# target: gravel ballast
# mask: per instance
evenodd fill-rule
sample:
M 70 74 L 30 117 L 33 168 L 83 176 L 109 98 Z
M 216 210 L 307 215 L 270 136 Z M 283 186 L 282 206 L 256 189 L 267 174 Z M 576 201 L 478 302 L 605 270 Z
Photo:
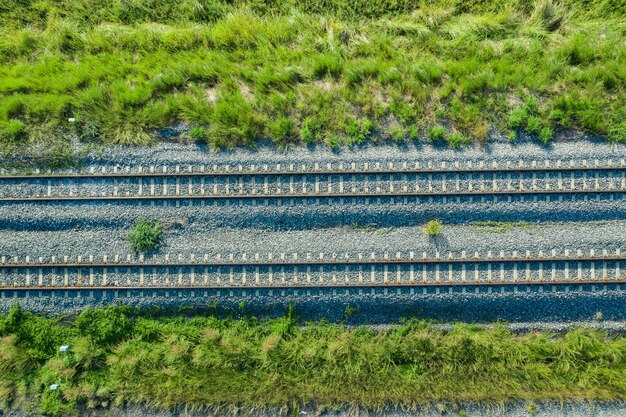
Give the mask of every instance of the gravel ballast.
M 333 253 L 389 254 L 415 252 L 418 256 L 465 252 L 469 255 L 505 252 L 563 254 L 565 249 L 614 253 L 624 249 L 626 224 L 626 201 L 620 193 L 597 196 L 572 195 L 561 198 L 555 196 L 444 198 L 388 198 L 227 201 L 207 202 L 193 201 L 147 202 L 0 203 L 0 256 L 36 259 L 52 257 L 125 256 L 131 253 L 124 236 L 137 218 L 144 217 L 161 221 L 165 224 L 164 245 L 153 255 L 189 258 L 190 254 L 226 255 Z M 327 312 L 333 320 L 340 320 L 347 304 L 355 304 L 360 311 L 368 311 L 362 322 L 395 322 L 399 317 L 419 310 L 427 317 L 443 320 L 487 321 L 589 320 L 598 312 L 615 320 L 624 319 L 624 295 L 621 289 L 578 290 L 574 288 L 567 292 L 445 293 L 382 293 L 374 296 L 366 292 L 334 293 L 330 290 L 296 296 L 235 291 L 232 295 L 164 294 L 96 297 L 31 297 L 19 301 L 33 309 L 54 312 L 68 312 L 87 306 L 122 301 L 137 305 L 154 306 L 206 305 L 214 300 L 235 308 L 241 300 L 258 312 L 281 315 L 288 302 L 298 302 L 307 317 L 320 318 Z M 167 165 L 173 171 L 176 166 L 262 166 L 317 165 L 323 169 L 329 164 L 413 165 L 416 161 L 423 165 L 497 163 L 501 165 L 549 161 L 553 165 L 560 161 L 567 166 L 572 159 L 578 164 L 608 163 L 620 164 L 626 149 L 623 145 L 611 146 L 603 142 L 588 138 L 584 140 L 560 141 L 547 147 L 528 142 L 512 144 L 501 141 L 489 142 L 487 146 L 452 150 L 421 143 L 394 145 L 366 145 L 351 149 L 332 150 L 320 147 L 292 148 L 282 153 L 264 144 L 255 150 L 242 149 L 213 153 L 203 146 L 162 143 L 152 148 L 111 148 L 100 154 L 88 156 L 84 169 Z M 434 238 L 427 238 L 420 229 L 421 224 L 436 218 L 444 223 L 443 234 Z M 135 283 L 135 279 L 110 270 L 108 279 L 121 285 Z M 313 270 L 312 280 L 329 279 L 330 268 L 323 273 Z M 16 299 L 4 298 L 2 308 L 7 308 Z M 470 224 L 476 222 L 508 222 L 504 224 Z M 487 272 L 480 270 L 479 279 L 484 280 Z M 93 190 L 103 192 L 96 183 Z
M 420 406 L 410 410 L 388 409 L 379 411 L 361 410 L 347 407 L 339 410 L 327 410 L 317 407 L 313 404 L 302 407 L 298 415 L 303 416 L 338 417 L 353 417 L 357 416 L 378 417 L 424 417 L 459 416 L 462 411 L 469 417 L 621 417 L 626 416 L 626 404 L 622 401 L 609 402 L 598 401 L 593 403 L 583 402 L 538 402 L 534 403 L 514 402 L 503 405 L 483 405 L 475 403 L 451 404 L 439 404 L 435 403 Z M 121 408 L 89 410 L 82 410 L 81 415 L 85 417 L 231 417 L 283 417 L 294 415 L 281 409 L 271 408 L 264 410 L 241 410 L 230 412 L 194 411 L 186 409 L 164 410 L 138 405 L 131 405 Z M 5 411 L 4 417 L 39 417 L 39 415 L 17 409 Z M 444 414 L 439 410 L 445 409 Z
M 97 155 L 90 155 L 86 161 L 89 165 L 119 166 L 134 165 L 178 165 L 185 166 L 196 164 L 284 164 L 318 164 L 322 167 L 329 163 L 347 162 L 381 164 L 392 162 L 400 163 L 405 161 L 438 164 L 442 162 L 453 164 L 457 161 L 464 164 L 470 160 L 477 164 L 481 161 L 496 161 L 502 164 L 536 160 L 567 161 L 571 160 L 580 161 L 585 159 L 590 163 L 596 160 L 612 159 L 616 163 L 625 156 L 626 144 L 608 144 L 605 140 L 588 137 L 579 137 L 573 140 L 554 142 L 547 146 L 528 141 L 520 141 L 513 143 L 501 140 L 493 140 L 485 146 L 470 146 L 455 150 L 422 142 L 414 142 L 378 145 L 370 143 L 352 148 L 330 149 L 324 146 L 292 147 L 285 151 L 277 151 L 273 146 L 261 144 L 255 149 L 238 149 L 212 152 L 205 146 L 191 144 L 185 145 L 163 142 L 152 148 L 140 148 L 118 147 L 111 148 Z
M 15 298 L 6 291 L 6 296 L 0 299 L 0 311 L 7 311 L 13 303 L 19 302 L 24 308 L 56 314 L 76 312 L 88 306 L 96 306 L 120 302 L 138 307 L 155 308 L 174 308 L 195 305 L 224 314 L 250 314 L 263 317 L 276 317 L 284 315 L 292 305 L 296 313 L 304 321 L 325 319 L 335 322 L 345 321 L 356 324 L 367 324 L 396 323 L 403 318 L 420 318 L 440 321 L 489 322 L 499 321 L 512 322 L 579 322 L 626 321 L 626 290 L 615 290 L 616 285 L 596 286 L 595 292 L 591 285 L 527 287 L 523 285 L 512 286 L 469 288 L 462 287 L 412 288 L 408 287 L 370 288 L 332 288 L 253 290 L 249 289 L 147 290 L 143 291 L 107 290 L 105 294 L 100 291 L 70 291 L 51 294 L 47 291 L 26 294 L 21 293 Z
M 425 236 L 420 225 L 409 227 L 364 227 L 357 225 L 350 225 L 334 228 L 303 230 L 286 230 L 215 228 L 210 223 L 201 221 L 189 222 L 170 217 L 165 225 L 164 244 L 154 256 L 186 254 L 233 254 L 239 257 L 244 254 L 314 253 L 339 254 L 346 253 L 381 254 L 413 251 L 421 257 L 424 251 L 429 256 L 451 252 L 459 255 L 463 250 L 472 255 L 476 252 L 485 255 L 489 250 L 496 254 L 502 251 L 509 254 L 513 251 L 551 254 L 552 249 L 563 255 L 564 249 L 588 251 L 592 249 L 599 253 L 604 249 L 614 254 L 616 249 L 624 249 L 625 221 L 549 223 L 444 224 L 441 235 L 434 237 Z M 29 256 L 33 259 L 39 256 L 46 258 L 53 256 L 75 258 L 79 256 L 102 255 L 126 257 L 132 251 L 126 239 L 128 224 L 111 222 L 111 224 L 79 229 L 59 230 L 53 226 L 48 230 L 44 225 L 41 230 L 0 230 L 0 254 L 22 257 Z

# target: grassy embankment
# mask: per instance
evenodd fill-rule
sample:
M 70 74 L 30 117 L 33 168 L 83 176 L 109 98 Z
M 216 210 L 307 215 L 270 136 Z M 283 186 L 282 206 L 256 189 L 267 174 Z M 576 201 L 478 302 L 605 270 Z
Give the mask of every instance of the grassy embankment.
M 5 155 L 32 144 L 44 154 L 63 155 L 71 152 L 68 133 L 76 133 L 83 143 L 149 144 L 155 142 L 155 130 L 183 121 L 190 125 L 189 139 L 208 142 L 214 148 L 254 144 L 258 139 L 269 138 L 281 146 L 302 142 L 322 142 L 332 146 L 357 144 L 369 138 L 389 138 L 399 141 L 421 137 L 446 141 L 453 147 L 474 140 L 484 140 L 491 128 L 512 137 L 524 131 L 546 142 L 565 127 L 605 136 L 612 141 L 626 141 L 626 3 L 619 0 L 499 0 L 487 1 L 331 0 L 281 1 L 265 0 L 103 1 L 86 0 L 22 2 L 4 0 L 0 2 L 0 148 Z
M 346 404 L 375 408 L 393 404 L 411 405 L 442 401 L 448 404 L 468 400 L 495 402 L 517 399 L 528 401 L 626 399 L 626 336 L 610 336 L 598 331 L 579 329 L 561 336 L 545 333 L 513 335 L 503 328 L 486 330 L 460 324 L 447 334 L 422 323 L 409 323 L 397 329 L 379 332 L 320 323 L 301 326 L 291 317 L 262 322 L 251 319 L 221 319 L 210 316 L 152 318 L 129 309 L 111 307 L 104 309 L 86 310 L 74 320 L 40 317 L 15 308 L 7 315 L 0 315 L 0 400 L 4 406 L 34 403 L 47 415 L 69 416 L 78 404 L 94 407 L 140 402 L 166 407 L 182 404 L 191 407 L 213 406 L 222 408 L 241 407 L 287 406 L 294 410 L 304 403 L 314 403 L 321 408 Z M 59 345 L 71 344 L 70 353 L 58 352 Z M 52 391 L 47 387 L 59 383 L 60 390 Z

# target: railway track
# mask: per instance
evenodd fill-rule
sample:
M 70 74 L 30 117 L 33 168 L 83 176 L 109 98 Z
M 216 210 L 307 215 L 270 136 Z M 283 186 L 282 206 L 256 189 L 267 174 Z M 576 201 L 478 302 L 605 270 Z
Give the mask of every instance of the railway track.
M 0 174 L 0 202 L 49 201 L 128 200 L 163 200 L 278 199 L 400 197 L 422 197 L 524 195 L 592 195 L 609 194 L 613 196 L 626 192 L 626 160 L 622 159 L 617 164 L 610 160 L 589 162 L 536 161 L 513 164 L 459 164 L 422 165 L 414 163 L 346 165 L 308 166 L 304 165 L 220 166 L 133 167 L 104 169 L 75 173 L 36 173 L 25 175 Z
M 477 253 L 429 257 L 424 253 L 417 255 L 413 252 L 379 256 L 375 254 L 279 254 L 228 256 L 190 255 L 188 259 L 172 259 L 168 254 L 161 258 L 128 257 L 124 260 L 117 257 L 58 258 L 32 260 L 28 258 L 22 260 L 0 258 L 0 290 L 24 291 L 50 289 L 121 289 L 258 288 L 371 287 L 382 286 L 479 286 L 569 284 L 626 284 L 626 256 L 619 250 L 614 253 L 592 251 L 584 254 L 580 251 L 547 254 L 513 253 L 508 256 L 501 252 L 495 256 L 490 252 L 482 256 Z

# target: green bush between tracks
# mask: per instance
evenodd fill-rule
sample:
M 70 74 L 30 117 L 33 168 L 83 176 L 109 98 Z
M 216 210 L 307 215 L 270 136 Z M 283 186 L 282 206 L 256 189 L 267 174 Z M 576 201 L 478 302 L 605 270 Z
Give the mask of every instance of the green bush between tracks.
M 138 218 L 126 236 L 126 239 L 129 243 L 133 251 L 138 252 L 148 252 L 156 250 L 159 248 L 162 242 L 163 226 L 160 222 L 142 218 Z
M 33 315 L 16 306 L 7 315 L 0 315 L 0 399 L 4 407 L 31 404 L 50 416 L 72 415 L 77 406 L 95 407 L 139 403 L 163 407 L 183 406 L 216 408 L 283 406 L 298 407 L 305 403 L 315 403 L 320 409 L 344 404 L 374 408 L 392 404 L 409 406 L 433 401 L 456 402 L 475 400 L 493 403 L 511 400 L 609 400 L 626 398 L 626 338 L 588 329 L 572 330 L 562 335 L 534 332 L 516 336 L 500 326 L 490 329 L 458 324 L 449 333 L 438 330 L 425 323 L 410 321 L 394 329 L 380 331 L 323 323 L 307 323 L 303 327 L 291 314 L 279 319 L 260 321 L 253 318 L 225 319 L 210 315 L 151 316 L 125 307 L 111 307 L 85 310 L 75 318 L 56 318 Z M 71 345 L 68 354 L 57 350 L 64 344 Z M 57 391 L 48 389 L 51 384 L 61 384 Z

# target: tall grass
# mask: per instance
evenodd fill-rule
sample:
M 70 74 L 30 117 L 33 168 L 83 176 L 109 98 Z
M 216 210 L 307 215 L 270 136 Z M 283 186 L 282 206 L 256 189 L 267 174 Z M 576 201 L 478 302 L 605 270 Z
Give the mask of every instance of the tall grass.
M 430 2 L 354 0 L 312 0 L 301 2 L 187 0 L 173 4 L 147 0 L 99 2 L 46 0 L 34 6 L 24 1 L 2 14 L 0 34 L 0 143 L 5 154 L 35 140 L 43 126 L 95 143 L 151 144 L 158 138 L 157 130 L 182 121 L 208 134 L 198 136 L 216 148 L 254 144 L 259 139 L 270 138 L 280 144 L 313 141 L 335 146 L 358 143 L 367 138 L 426 138 L 430 126 L 446 126 L 451 147 L 486 138 L 492 129 L 513 137 L 521 132 L 546 141 L 569 128 L 604 136 L 613 142 L 626 141 L 624 122 L 626 65 L 624 5 L 619 1 L 543 0 L 536 2 Z M 24 124 L 26 136 L 12 134 L 17 122 Z M 538 103 L 532 114 L 522 104 L 531 99 Z M 66 122 L 70 116 L 77 120 L 72 126 Z M 70 142 L 62 136 L 50 140 Z
M 155 318 L 124 307 L 111 307 L 85 310 L 73 321 L 35 316 L 14 306 L 9 315 L 0 316 L 0 398 L 5 406 L 27 402 L 39 403 L 39 410 L 51 416 L 68 415 L 78 403 L 94 409 L 105 404 L 143 403 L 166 407 L 181 405 L 188 407 L 259 407 L 292 405 L 314 402 L 321 408 L 347 404 L 376 408 L 393 404 L 407 406 L 436 401 L 454 402 L 474 400 L 491 402 L 513 400 L 605 400 L 626 399 L 626 338 L 588 329 L 572 330 L 563 335 L 544 333 L 513 334 L 504 328 L 485 329 L 459 324 L 446 333 L 419 322 L 409 322 L 393 330 L 349 329 L 326 323 L 309 323 L 303 328 L 292 315 L 267 321 L 222 319 L 212 316 Z M 70 353 L 60 353 L 57 346 L 70 344 Z M 48 385 L 60 383 L 60 391 L 49 391 Z

